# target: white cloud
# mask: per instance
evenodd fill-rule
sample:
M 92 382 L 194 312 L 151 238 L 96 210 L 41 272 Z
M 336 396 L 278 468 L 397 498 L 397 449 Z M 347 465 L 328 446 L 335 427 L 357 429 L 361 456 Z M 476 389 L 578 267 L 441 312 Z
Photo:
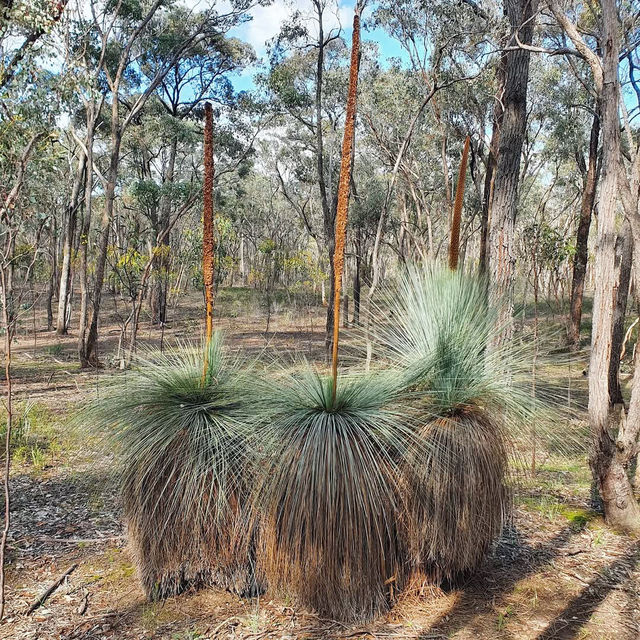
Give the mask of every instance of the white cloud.
M 250 22 L 246 24 L 241 28 L 243 39 L 253 46 L 259 56 L 264 54 L 266 42 L 274 37 L 279 33 L 281 26 L 292 14 L 292 6 L 284 0 L 275 0 L 271 5 L 266 7 L 260 6 L 254 7 L 250 12 L 252 18 Z
M 265 55 L 266 43 L 278 34 L 282 25 L 296 10 L 300 12 L 311 34 L 317 33 L 317 24 L 312 4 L 309 0 L 300 0 L 296 2 L 289 0 L 275 0 L 270 6 L 256 6 L 249 12 L 252 18 L 250 22 L 243 25 L 238 30 L 237 36 L 244 40 L 253 46 L 259 56 Z M 336 5 L 328 1 L 324 16 L 324 29 L 327 34 L 331 29 L 350 28 L 353 14 L 353 1 L 338 0 Z

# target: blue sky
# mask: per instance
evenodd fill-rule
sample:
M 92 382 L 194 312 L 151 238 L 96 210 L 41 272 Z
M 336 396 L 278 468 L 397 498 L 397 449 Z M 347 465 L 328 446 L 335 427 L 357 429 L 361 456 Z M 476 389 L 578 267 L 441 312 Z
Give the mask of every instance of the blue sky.
M 252 45 L 259 58 L 264 58 L 266 51 L 266 43 L 279 33 L 280 27 L 296 9 L 302 12 L 303 16 L 308 16 L 310 32 L 314 27 L 312 6 L 309 0 L 301 0 L 295 3 L 288 0 L 276 0 L 268 7 L 256 7 L 249 12 L 253 19 L 234 30 L 230 34 Z M 351 38 L 354 2 L 339 0 L 334 4 L 328 2 L 324 23 L 324 30 L 341 28 L 343 37 L 349 42 Z M 382 62 L 392 57 L 403 57 L 401 46 L 381 29 L 363 32 L 362 36 L 364 41 L 374 41 L 378 44 Z M 259 67 L 255 66 L 248 69 L 241 75 L 232 78 L 236 90 L 247 90 L 253 88 L 252 78 Z M 364 11 L 364 21 L 371 17 L 373 4 Z

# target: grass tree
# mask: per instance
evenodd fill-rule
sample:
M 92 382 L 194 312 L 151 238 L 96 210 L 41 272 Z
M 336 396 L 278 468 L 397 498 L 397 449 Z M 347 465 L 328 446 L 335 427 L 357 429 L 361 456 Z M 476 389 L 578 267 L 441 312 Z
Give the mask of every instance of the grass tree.
M 123 508 L 130 542 L 145 594 L 151 599 L 164 598 L 190 588 L 215 585 L 243 593 L 255 591 L 256 584 L 252 553 L 253 540 L 246 526 L 248 481 L 252 461 L 246 446 L 248 415 L 247 383 L 240 362 L 225 356 L 219 335 L 215 334 L 205 349 L 183 347 L 172 352 L 154 353 L 138 362 L 139 368 L 91 403 L 82 413 L 83 424 L 106 431 L 119 453 Z M 202 374 L 205 361 L 207 365 L 206 377 Z
M 422 463 L 413 460 L 407 471 L 408 521 L 411 561 L 415 571 L 437 581 L 451 579 L 478 566 L 491 544 L 500 533 L 510 504 L 510 493 L 507 481 L 512 425 L 530 424 L 531 397 L 526 389 L 508 380 L 509 376 L 522 373 L 509 366 L 519 356 L 507 346 L 494 350 L 487 349 L 499 328 L 496 324 L 496 309 L 486 305 L 486 288 L 483 280 L 457 271 L 433 269 L 410 269 L 401 281 L 390 308 L 394 323 L 382 338 L 395 360 L 404 367 L 408 401 L 418 411 L 417 434 L 426 441 Z M 523 368 L 527 366 L 518 359 L 515 364 Z
M 261 392 L 263 420 L 257 434 L 265 456 L 256 488 L 256 508 L 263 523 L 261 564 L 272 587 L 292 593 L 300 603 L 334 619 L 365 620 L 386 609 L 404 583 L 406 563 L 405 545 L 401 527 L 403 503 L 400 474 L 417 441 L 408 419 L 393 408 L 398 376 L 373 378 L 361 375 L 338 375 L 338 362 L 340 301 L 354 137 L 362 2 L 358 3 L 355 10 L 348 96 L 337 205 L 334 292 L 334 313 L 331 376 L 320 375 L 303 363 L 297 376 L 282 376 L 276 385 L 270 384 Z
M 254 562 L 254 537 L 249 525 L 248 501 L 252 460 L 247 447 L 248 427 L 253 420 L 247 391 L 251 387 L 241 362 L 225 355 L 220 335 L 213 332 L 214 253 L 213 200 L 213 132 L 211 107 L 207 104 L 205 110 L 203 245 L 203 268 L 206 308 L 205 348 L 181 347 L 169 353 L 150 353 L 147 358 L 138 360 L 138 369 L 87 406 L 82 413 L 82 422 L 106 431 L 114 441 L 120 454 L 123 504 L 129 537 L 145 594 L 151 599 L 167 597 L 189 588 L 212 584 L 243 593 L 254 593 L 258 588 Z
M 403 518 L 402 472 L 404 460 L 421 458 L 413 452 L 418 444 L 406 415 L 394 409 L 394 393 L 397 388 L 391 376 L 340 375 L 334 396 L 333 377 L 320 375 L 307 367 L 302 373 L 282 375 L 278 383 L 263 391 L 263 426 L 257 433 L 264 453 L 256 488 L 256 502 L 262 521 L 260 566 L 264 568 L 271 589 L 293 596 L 299 603 L 333 619 L 346 620 L 367 620 L 386 610 L 405 583 L 407 563 Z

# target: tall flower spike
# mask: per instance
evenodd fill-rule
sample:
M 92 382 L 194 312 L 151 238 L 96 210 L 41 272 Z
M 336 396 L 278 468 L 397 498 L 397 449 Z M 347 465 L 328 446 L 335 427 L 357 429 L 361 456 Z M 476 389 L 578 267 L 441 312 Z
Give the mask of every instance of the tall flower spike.
M 206 379 L 209 362 L 207 355 L 213 332 L 214 273 L 214 263 L 215 245 L 213 220 L 214 216 L 213 191 L 214 173 L 213 144 L 213 119 L 211 103 L 205 103 L 205 112 L 204 150 L 203 221 L 203 274 L 206 308 L 206 338 L 205 357 L 203 375 L 203 383 Z
M 357 2 L 354 15 L 348 94 L 338 190 L 335 237 L 334 269 L 334 311 L 332 357 L 332 375 L 333 379 L 332 394 L 333 402 L 336 397 L 339 333 L 342 279 L 344 268 L 344 258 L 352 166 L 352 161 L 355 133 L 355 124 L 360 47 L 360 15 L 363 8 L 363 3 Z
M 449 252 L 449 268 L 456 271 L 458 264 L 460 236 L 460 228 L 464 194 L 468 154 L 470 142 L 470 138 L 468 135 L 465 140 L 459 171 L 451 229 Z

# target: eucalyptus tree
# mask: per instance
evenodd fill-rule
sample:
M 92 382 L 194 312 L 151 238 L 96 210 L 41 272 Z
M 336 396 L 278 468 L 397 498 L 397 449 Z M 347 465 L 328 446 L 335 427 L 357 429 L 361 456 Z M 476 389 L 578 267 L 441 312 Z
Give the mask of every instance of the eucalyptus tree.
M 640 431 L 640 369 L 634 375 L 631 402 L 626 422 L 620 427 L 615 439 L 609 431 L 609 373 L 614 316 L 616 279 L 615 270 L 615 228 L 617 204 L 620 195 L 635 237 L 636 265 L 640 260 L 640 217 L 637 207 L 637 198 L 640 173 L 632 170 L 630 181 L 626 173 L 621 170 L 620 103 L 619 61 L 626 48 L 621 47 L 618 7 L 615 0 L 602 0 L 596 14 L 591 16 L 595 21 L 601 44 L 600 53 L 589 45 L 589 35 L 582 35 L 573 16 L 560 7 L 555 0 L 547 0 L 547 6 L 572 43 L 578 55 L 584 58 L 591 68 L 593 85 L 597 97 L 603 140 L 602 172 L 599 203 L 598 245 L 595 262 L 595 283 L 592 323 L 592 335 L 589 371 L 589 414 L 593 443 L 590 465 L 603 502 L 606 520 L 615 527 L 636 531 L 640 530 L 640 508 L 634 496 L 627 472 L 627 466 L 638 450 L 638 435 Z M 640 154 L 635 153 L 634 160 L 640 168 Z M 628 196 L 636 191 L 634 205 Z
M 79 355 L 82 366 L 97 363 L 98 326 L 111 223 L 117 194 L 117 183 L 123 134 L 138 116 L 149 99 L 157 90 L 163 80 L 175 67 L 188 49 L 195 46 L 221 31 L 226 31 L 243 19 L 244 12 L 252 4 L 244 0 L 235 1 L 227 14 L 219 14 L 213 9 L 206 10 L 193 19 L 180 21 L 181 29 L 173 33 L 173 46 L 169 46 L 163 57 L 156 60 L 157 66 L 147 77 L 140 72 L 144 51 L 148 50 L 150 35 L 163 33 L 156 19 L 174 10 L 160 0 L 100 5 L 91 4 L 91 30 L 97 54 L 95 64 L 98 70 L 101 89 L 109 109 L 108 167 L 105 174 L 103 215 L 101 221 L 90 317 L 89 323 L 79 328 Z
M 35 296 L 33 276 L 40 260 L 50 218 L 49 212 L 40 208 L 47 204 L 25 190 L 37 184 L 41 187 L 52 183 L 52 158 L 55 154 L 52 134 L 59 108 L 50 73 L 34 64 L 28 70 L 22 69 L 38 82 L 13 83 L 4 85 L 0 100 L 3 116 L 0 122 L 0 290 L 1 320 L 4 337 L 4 346 L 6 394 L 6 428 L 4 434 L 4 520 L 0 543 L 0 619 L 4 611 L 4 561 L 11 514 L 10 475 L 12 430 L 14 422 L 12 375 L 12 344 L 17 330 L 22 301 L 27 297 L 33 308 Z M 44 188 L 45 193 L 58 195 L 54 189 Z
M 155 99 L 163 109 L 158 116 L 162 138 L 168 143 L 162 154 L 163 165 L 160 171 L 162 191 L 157 210 L 149 212 L 157 242 L 162 234 L 165 239 L 163 244 L 170 245 L 167 230 L 170 221 L 170 214 L 173 204 L 173 184 L 176 179 L 176 160 L 179 146 L 193 146 L 189 125 L 184 124 L 198 114 L 198 108 L 204 99 L 231 109 L 238 99 L 229 76 L 240 71 L 256 57 L 250 47 L 236 38 L 228 37 L 223 28 L 208 33 L 206 38 L 195 42 L 183 51 L 170 72 L 164 76 L 157 88 Z M 141 59 L 141 71 L 150 81 L 173 55 L 184 34 L 184 23 L 191 22 L 195 25 L 198 19 L 185 8 L 177 8 L 173 13 L 157 18 L 155 28 L 159 35 L 151 34 Z M 163 250 L 158 261 L 150 301 L 153 323 L 164 323 L 166 319 L 168 250 Z
M 499 298 L 507 300 L 500 322 L 508 335 L 510 331 L 510 317 L 513 312 L 513 302 L 515 275 L 515 227 L 516 223 L 521 152 L 526 132 L 527 98 L 530 52 L 518 43 L 531 46 L 538 0 L 504 0 L 503 6 L 509 27 L 509 32 L 501 59 L 501 99 L 495 103 L 499 113 L 495 118 L 500 124 L 500 128 L 490 213 L 489 250 L 490 291 L 494 300 Z
M 339 166 L 339 143 L 338 126 L 344 115 L 347 51 L 341 36 L 341 26 L 330 26 L 338 12 L 338 5 L 332 0 L 311 0 L 308 4 L 299 6 L 289 21 L 284 24 L 270 51 L 270 69 L 262 78 L 262 84 L 277 111 L 283 115 L 283 124 L 289 131 L 289 142 L 279 161 L 287 166 L 289 172 L 279 171 L 282 188 L 288 199 L 301 216 L 310 233 L 321 245 L 329 263 L 331 276 L 333 277 L 334 230 Z M 328 350 L 331 346 L 333 323 L 333 295 L 330 291 L 326 320 L 325 344 Z M 317 189 L 320 212 L 319 220 L 314 220 L 308 214 L 308 193 Z
M 34 56 L 34 51 L 46 36 L 60 19 L 69 0 L 59 0 L 52 2 L 45 0 L 1 0 L 0 5 L 0 90 L 12 81 L 16 76 Z
M 372 254 L 372 276 L 366 304 L 370 308 L 380 280 L 380 256 L 386 222 L 398 189 L 399 177 L 416 210 L 427 210 L 427 232 L 429 239 L 429 248 L 433 252 L 433 227 L 424 196 L 417 185 L 421 183 L 425 174 L 425 155 L 416 164 L 410 154 L 410 147 L 422 132 L 432 141 L 436 136 L 433 131 L 438 131 L 439 145 L 436 155 L 432 145 L 429 151 L 431 157 L 440 157 L 441 166 L 432 175 L 442 176 L 438 191 L 444 194 L 445 232 L 448 228 L 451 212 L 451 187 L 448 148 L 449 135 L 453 130 L 462 141 L 469 132 L 464 130 L 471 124 L 460 117 L 457 123 L 452 113 L 459 110 L 459 104 L 452 108 L 446 121 L 440 106 L 440 96 L 460 91 L 472 90 L 473 82 L 486 68 L 487 45 L 485 40 L 476 36 L 478 31 L 487 32 L 487 15 L 468 4 L 453 9 L 447 2 L 437 2 L 426 6 L 413 0 L 403 0 L 399 2 L 381 2 L 375 14 L 375 22 L 400 44 L 405 62 L 399 60 L 397 73 L 406 76 L 406 86 L 400 84 L 397 90 L 406 96 L 399 106 L 392 105 L 392 109 L 402 113 L 401 117 L 391 118 L 392 127 L 382 127 L 381 115 L 374 101 L 365 117 L 376 144 L 382 151 L 382 159 L 389 175 L 384 203 L 381 209 Z M 372 343 L 367 339 L 367 363 L 372 359 Z M 385 106 L 384 82 L 378 92 Z M 370 334 L 370 321 L 367 313 L 367 335 Z M 405 223 L 405 233 L 409 231 L 409 225 Z

